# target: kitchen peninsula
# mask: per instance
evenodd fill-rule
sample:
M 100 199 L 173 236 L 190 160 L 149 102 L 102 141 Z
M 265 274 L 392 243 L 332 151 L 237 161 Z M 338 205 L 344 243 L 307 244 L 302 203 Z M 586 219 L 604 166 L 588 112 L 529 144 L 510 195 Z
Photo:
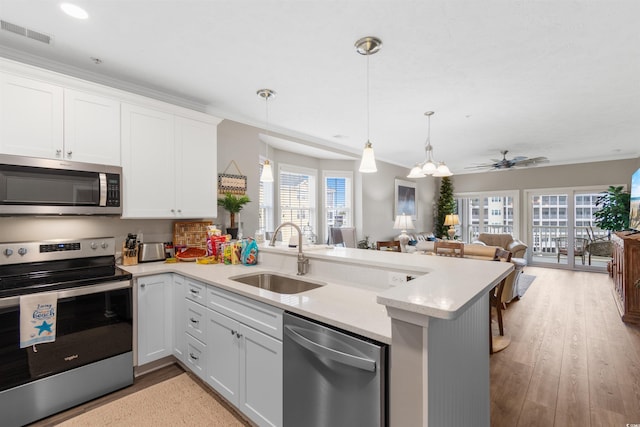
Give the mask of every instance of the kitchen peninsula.
M 266 245 L 260 249 L 258 266 L 150 263 L 124 267 L 137 278 L 152 275 L 171 273 L 203 282 L 261 303 L 294 313 L 390 345 L 389 382 L 389 425 L 489 425 L 489 352 L 488 291 L 513 270 L 511 264 L 464 259 L 319 246 L 305 247 L 305 254 L 310 260 L 309 274 L 303 277 L 325 285 L 299 294 L 280 294 L 240 283 L 230 278 L 244 274 L 270 271 L 295 276 L 297 249 L 282 247 L 271 248 Z M 415 278 L 407 283 L 402 283 L 402 277 Z

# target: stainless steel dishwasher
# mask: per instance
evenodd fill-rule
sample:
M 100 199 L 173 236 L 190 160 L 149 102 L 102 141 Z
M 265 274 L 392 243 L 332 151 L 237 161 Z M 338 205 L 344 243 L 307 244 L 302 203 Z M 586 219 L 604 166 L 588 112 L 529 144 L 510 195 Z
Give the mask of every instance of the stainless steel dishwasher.
M 337 427 L 341 426 L 356 427 L 387 426 L 387 420 L 386 366 L 388 347 L 384 344 L 329 327 L 291 313 L 284 313 L 283 357 L 284 361 L 284 427 Z

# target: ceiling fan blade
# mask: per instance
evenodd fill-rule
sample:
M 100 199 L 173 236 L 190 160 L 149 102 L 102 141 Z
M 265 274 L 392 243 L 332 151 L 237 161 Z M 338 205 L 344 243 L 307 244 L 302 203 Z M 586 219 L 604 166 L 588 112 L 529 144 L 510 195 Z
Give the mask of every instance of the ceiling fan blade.
M 474 165 L 466 167 L 464 168 L 466 169 L 475 169 L 490 168 L 494 167 L 494 164 L 476 164 L 478 165 Z
M 526 166 L 535 164 L 546 163 L 550 161 L 545 157 L 534 157 L 536 158 L 532 158 L 516 162 L 513 166 Z
M 518 162 L 529 159 L 527 158 L 529 157 L 524 156 L 517 156 L 510 160 L 510 162 Z

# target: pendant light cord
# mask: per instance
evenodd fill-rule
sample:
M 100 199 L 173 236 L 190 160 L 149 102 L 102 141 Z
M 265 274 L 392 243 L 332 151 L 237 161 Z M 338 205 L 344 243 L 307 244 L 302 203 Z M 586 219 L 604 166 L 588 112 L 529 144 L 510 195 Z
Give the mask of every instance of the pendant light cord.
M 265 109 L 266 125 L 265 123 L 266 130 L 265 128 L 266 134 L 266 145 L 265 156 L 268 161 L 268 154 L 269 144 L 268 140 L 269 136 L 269 117 L 268 106 L 269 96 L 265 96 Z
M 367 109 L 367 143 L 371 142 L 370 141 L 370 89 L 369 68 L 370 70 L 369 63 L 369 58 L 370 54 L 368 52 L 366 56 L 367 60 L 366 81 L 367 85 L 366 87 Z

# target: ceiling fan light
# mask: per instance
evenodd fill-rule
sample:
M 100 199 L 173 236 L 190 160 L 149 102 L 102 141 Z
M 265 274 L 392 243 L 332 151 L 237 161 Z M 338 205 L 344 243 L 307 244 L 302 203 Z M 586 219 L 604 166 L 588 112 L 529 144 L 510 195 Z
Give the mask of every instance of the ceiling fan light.
M 429 160 L 423 164 L 422 169 L 422 173 L 425 175 L 433 175 L 436 171 L 437 169 L 436 164 Z
M 423 178 L 426 176 L 421 167 L 420 164 L 416 164 L 410 171 L 409 175 L 407 175 L 407 178 Z
M 269 160 L 265 160 L 263 165 L 262 172 L 260 177 L 260 181 L 263 182 L 272 182 L 275 180 L 274 179 L 271 166 Z
M 359 172 L 364 173 L 373 173 L 377 172 L 377 169 L 375 159 L 374 151 L 371 143 L 368 141 L 365 145 L 362 156 L 361 163 L 359 168 Z
M 437 169 L 433 175 L 435 177 L 445 177 L 452 176 L 453 174 L 444 162 L 440 162 L 437 168 Z

